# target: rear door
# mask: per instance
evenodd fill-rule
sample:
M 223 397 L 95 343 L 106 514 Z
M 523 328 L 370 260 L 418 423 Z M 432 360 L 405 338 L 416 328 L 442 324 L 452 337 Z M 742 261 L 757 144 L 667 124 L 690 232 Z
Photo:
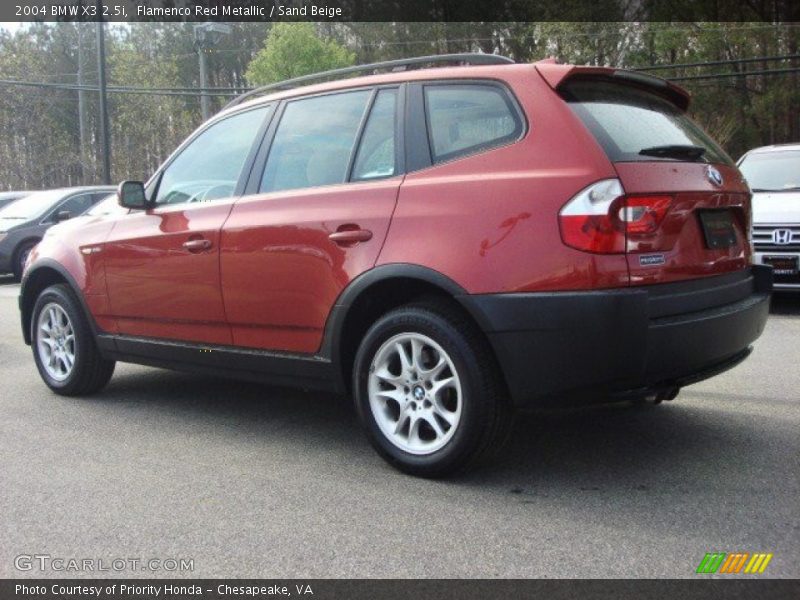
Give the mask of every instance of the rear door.
M 221 271 L 224 302 L 235 346 L 314 354 L 320 347 L 325 322 L 338 295 L 351 280 L 374 265 L 389 226 L 402 177 L 402 147 L 398 136 L 402 102 L 401 88 L 393 86 L 376 89 L 359 89 L 286 101 L 256 164 L 246 195 L 236 203 L 222 231 Z
M 220 286 L 219 255 L 221 228 L 231 209 L 248 162 L 252 160 L 257 141 L 263 133 L 263 126 L 271 108 L 264 106 L 218 120 L 201 131 L 182 148 L 164 168 L 155 191 L 154 206 L 144 211 L 136 211 L 118 218 L 103 249 L 107 285 L 111 314 L 116 320 L 119 332 L 127 335 L 216 344 L 231 344 L 231 335 L 226 321 Z
M 625 219 L 629 220 L 627 231 L 627 257 L 632 285 L 683 280 L 742 270 L 748 265 L 749 248 L 748 235 L 750 203 L 749 189 L 730 158 L 666 96 L 647 86 L 611 77 L 589 77 L 570 78 L 558 88 L 575 113 L 589 129 L 614 165 L 626 196 Z

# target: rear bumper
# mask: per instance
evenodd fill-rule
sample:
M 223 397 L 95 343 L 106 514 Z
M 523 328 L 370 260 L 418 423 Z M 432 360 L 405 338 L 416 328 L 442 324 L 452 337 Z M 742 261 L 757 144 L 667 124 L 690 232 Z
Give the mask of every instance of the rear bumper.
M 515 403 L 520 406 L 572 399 L 595 400 L 631 393 L 659 392 L 705 379 L 735 365 L 748 355 L 751 343 L 762 333 L 768 316 L 771 286 L 771 269 L 755 265 L 750 271 L 683 282 L 606 291 L 475 295 L 458 298 L 479 322 L 493 347 Z
M 773 276 L 773 289 L 777 291 L 783 291 L 800 292 L 800 275 L 784 275 L 780 274 Z M 778 256 L 795 257 L 800 261 L 800 251 L 760 251 L 756 250 L 754 258 L 754 262 L 758 264 L 764 264 L 764 257 L 774 257 Z

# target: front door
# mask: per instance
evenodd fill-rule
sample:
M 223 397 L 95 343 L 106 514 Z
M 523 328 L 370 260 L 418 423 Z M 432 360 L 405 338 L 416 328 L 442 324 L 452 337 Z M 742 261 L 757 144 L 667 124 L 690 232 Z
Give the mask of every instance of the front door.
M 242 173 L 258 137 L 270 106 L 239 113 L 215 122 L 193 137 L 171 160 L 161 174 L 152 208 L 119 217 L 103 249 L 110 308 L 120 334 L 215 344 L 231 344 L 232 338 L 226 321 L 220 286 L 219 257 L 221 228 L 231 210 Z
M 221 265 L 223 296 L 234 345 L 299 353 L 317 353 L 321 343 L 325 322 L 338 295 L 353 278 L 374 266 L 387 232 L 402 178 L 396 151 L 399 89 L 357 90 L 288 101 L 277 126 L 262 173 L 254 174 L 258 194 L 241 197 L 236 203 L 222 231 Z

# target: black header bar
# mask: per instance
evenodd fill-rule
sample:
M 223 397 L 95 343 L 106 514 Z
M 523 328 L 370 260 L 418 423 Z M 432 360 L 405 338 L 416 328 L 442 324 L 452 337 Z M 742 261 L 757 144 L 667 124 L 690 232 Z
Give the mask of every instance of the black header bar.
M 195 21 L 246 22 L 289 21 L 346 22 L 361 21 L 384 22 L 493 22 L 568 21 L 599 22 L 628 21 L 713 21 L 717 22 L 754 21 L 780 22 L 800 20 L 800 4 L 795 0 L 772 0 L 768 2 L 743 2 L 739 0 L 544 0 L 100 0 L 4 0 L 0 5 L 0 21 L 32 22 L 79 21 L 142 22 L 150 21 L 169 22 Z

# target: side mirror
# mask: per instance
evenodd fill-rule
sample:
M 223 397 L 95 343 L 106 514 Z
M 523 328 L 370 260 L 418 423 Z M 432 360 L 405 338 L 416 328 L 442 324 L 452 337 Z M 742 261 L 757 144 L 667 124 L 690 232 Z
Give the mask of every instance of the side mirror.
M 130 209 L 143 209 L 147 208 L 148 204 L 143 183 L 138 181 L 124 181 L 119 186 L 117 192 L 118 202 L 122 207 Z
M 65 210 L 57 212 L 55 219 L 56 222 L 61 222 L 70 219 L 72 216 L 70 211 Z

